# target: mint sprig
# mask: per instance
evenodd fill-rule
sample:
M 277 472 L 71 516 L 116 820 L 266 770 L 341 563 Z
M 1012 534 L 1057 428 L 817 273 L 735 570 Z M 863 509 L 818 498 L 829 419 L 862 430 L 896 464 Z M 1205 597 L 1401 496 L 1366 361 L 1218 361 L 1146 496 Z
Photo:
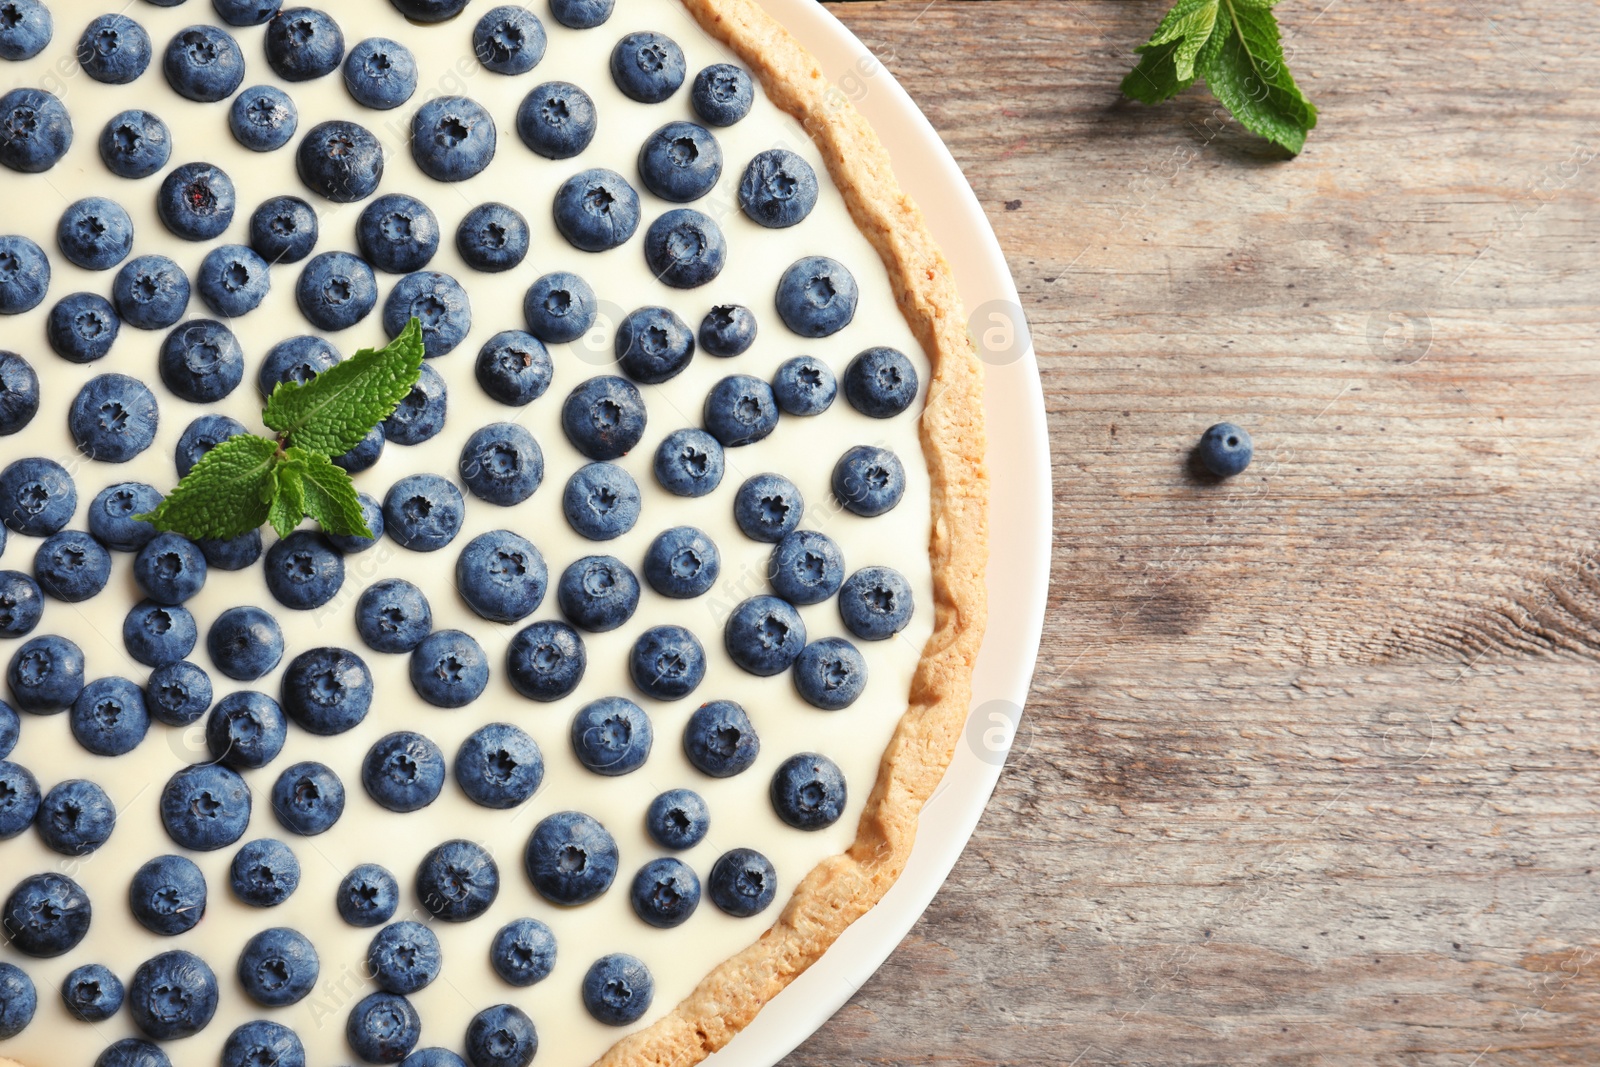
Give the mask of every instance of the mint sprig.
M 1317 111 L 1296 84 L 1288 68 L 1272 8 L 1278 0 L 1177 0 L 1148 42 L 1135 49 L 1142 58 L 1120 84 L 1123 94 L 1148 104 L 1163 102 L 1203 78 L 1214 95 L 1244 127 L 1297 155 L 1303 148 L 1307 133 L 1317 124 Z
M 191 539 L 231 539 L 269 522 L 281 537 L 287 537 L 308 514 L 330 534 L 371 537 L 352 479 L 331 460 L 353 449 L 404 400 L 419 379 L 424 352 L 420 322 L 414 317 L 395 339 L 381 349 L 364 349 L 305 383 L 281 382 L 268 397 L 262 421 L 278 435 L 274 438 L 247 433 L 227 439 L 206 453 L 153 512 L 136 516 L 164 532 L 177 532 Z

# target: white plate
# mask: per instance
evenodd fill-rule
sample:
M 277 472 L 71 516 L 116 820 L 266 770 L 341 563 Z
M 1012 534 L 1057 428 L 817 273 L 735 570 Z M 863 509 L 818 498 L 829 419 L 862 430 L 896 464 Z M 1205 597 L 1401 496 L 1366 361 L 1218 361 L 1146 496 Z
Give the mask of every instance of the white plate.
M 1020 724 L 1042 630 L 1050 567 L 1052 486 L 1042 389 L 1018 296 L 999 245 L 976 198 L 944 144 L 906 92 L 850 31 L 814 0 L 763 0 L 764 6 L 818 58 L 823 74 L 861 111 L 885 143 L 902 186 L 920 206 L 951 264 L 986 369 L 987 457 L 992 480 L 989 624 L 974 676 L 974 709 L 952 765 L 922 815 L 918 839 L 904 874 L 876 908 L 848 929 L 822 959 L 776 998 L 725 1049 L 706 1060 L 708 1067 L 771 1067 L 812 1034 L 864 984 L 912 928 L 947 877 L 981 817 Z

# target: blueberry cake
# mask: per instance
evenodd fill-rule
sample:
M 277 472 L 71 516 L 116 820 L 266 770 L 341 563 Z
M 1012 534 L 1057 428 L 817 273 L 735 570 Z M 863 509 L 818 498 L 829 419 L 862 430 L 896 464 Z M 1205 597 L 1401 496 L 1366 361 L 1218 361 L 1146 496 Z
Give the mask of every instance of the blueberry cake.
M 344 0 L 315 9 L 267 0 L 0 0 L 0 1010 L 0 1059 L 38 1067 L 693 1064 L 724 1044 L 893 884 L 964 719 L 985 607 L 986 489 L 980 378 L 948 267 L 892 175 L 881 143 L 813 61 L 753 0 Z M 198 542 L 140 521 L 213 446 L 261 426 L 264 397 L 396 336 L 416 319 L 427 359 L 411 395 L 337 464 L 353 476 L 371 538 L 301 528 Z

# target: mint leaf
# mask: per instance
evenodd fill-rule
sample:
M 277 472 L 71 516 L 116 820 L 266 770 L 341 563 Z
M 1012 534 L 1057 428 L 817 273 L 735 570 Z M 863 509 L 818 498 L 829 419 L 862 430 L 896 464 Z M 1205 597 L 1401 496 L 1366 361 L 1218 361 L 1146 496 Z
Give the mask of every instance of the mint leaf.
M 179 532 L 193 540 L 234 538 L 259 526 L 267 517 L 275 492 L 274 469 L 277 463 L 278 444 L 269 439 L 245 433 L 225 440 L 206 453 L 153 512 L 135 517 L 153 524 L 158 530 Z
M 1143 56 L 1138 65 L 1123 80 L 1121 90 L 1130 97 L 1151 104 L 1158 103 L 1185 89 L 1196 80 L 1195 58 L 1212 34 L 1217 14 L 1217 0 L 1178 0 L 1148 42 L 1135 50 Z
M 279 433 L 286 445 L 326 457 L 340 455 L 354 448 L 376 426 L 389 416 L 416 384 L 424 357 L 420 322 L 414 317 L 400 334 L 381 350 L 364 349 L 304 384 L 288 382 L 279 384 L 268 399 L 263 415 L 266 425 Z
M 305 511 L 330 534 L 351 536 L 372 537 L 372 532 L 367 525 L 355 487 L 348 473 L 334 464 L 327 456 L 292 447 L 288 451 L 289 460 L 303 476 Z
M 302 473 L 292 461 L 280 461 L 275 470 L 275 494 L 270 506 L 268 520 L 280 538 L 288 537 L 300 523 L 306 513 L 306 493 Z

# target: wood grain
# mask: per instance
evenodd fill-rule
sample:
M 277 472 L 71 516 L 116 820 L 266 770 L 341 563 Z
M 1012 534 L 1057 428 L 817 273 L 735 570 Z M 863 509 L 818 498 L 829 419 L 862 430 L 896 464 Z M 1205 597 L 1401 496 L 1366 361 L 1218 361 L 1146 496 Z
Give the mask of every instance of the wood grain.
M 1166 5 L 1142 0 L 886 0 L 834 6 L 922 106 L 965 170 L 1008 253 L 1040 354 L 1055 464 L 1055 567 L 1041 664 L 1016 751 L 978 833 L 934 906 L 890 961 L 787 1066 L 1278 1064 L 1490 1067 L 1600 1062 L 1600 477 L 1600 69 L 1588 3 L 1282 3 L 1291 65 L 1323 115 L 1302 156 L 1292 161 L 1243 132 L 1199 89 L 1156 109 L 1119 100 L 1115 86 Z M 1253 431 L 1258 460 L 1242 478 L 1216 485 L 1191 473 L 1187 451 L 1204 427 L 1225 417 Z

